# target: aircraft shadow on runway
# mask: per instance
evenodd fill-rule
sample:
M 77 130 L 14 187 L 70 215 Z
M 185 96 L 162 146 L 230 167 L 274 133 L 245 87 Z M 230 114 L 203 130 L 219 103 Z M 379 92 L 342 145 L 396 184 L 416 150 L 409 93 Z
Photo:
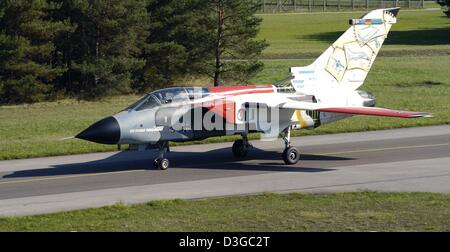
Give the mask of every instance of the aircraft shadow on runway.
M 291 166 L 285 165 L 281 159 L 281 153 L 273 151 L 260 150 L 255 148 L 250 151 L 246 159 L 236 159 L 231 153 L 231 148 L 223 148 L 204 152 L 171 152 L 167 155 L 171 163 L 170 169 L 198 169 L 221 170 L 259 171 L 276 172 L 323 172 L 336 170 L 331 168 L 311 167 L 306 167 L 302 166 L 302 161 L 339 161 L 354 160 L 351 158 L 321 155 L 303 154 L 300 162 L 296 165 Z M 132 151 L 124 151 L 104 159 L 87 162 L 59 165 L 55 165 L 50 168 L 45 168 L 19 171 L 3 176 L 3 178 L 34 177 L 85 174 L 114 172 L 145 169 L 154 170 L 153 163 L 156 153 L 149 151 L 138 152 Z

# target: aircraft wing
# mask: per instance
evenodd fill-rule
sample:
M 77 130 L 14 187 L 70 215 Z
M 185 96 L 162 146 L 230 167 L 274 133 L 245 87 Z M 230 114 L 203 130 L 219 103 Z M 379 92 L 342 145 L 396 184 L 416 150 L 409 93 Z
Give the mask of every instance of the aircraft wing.
M 318 103 L 300 102 L 287 102 L 278 106 L 281 108 L 293 109 L 306 110 L 314 110 L 324 112 L 338 113 L 356 115 L 379 116 L 391 117 L 408 118 L 428 117 L 432 117 L 432 114 L 424 112 L 420 112 L 404 111 L 382 108 L 374 107 L 357 107 L 351 106 L 347 107 L 337 106 L 339 107 L 332 106 L 328 106 L 325 104 Z
M 318 109 L 318 111 L 327 112 L 339 113 L 357 115 L 380 116 L 391 117 L 408 118 L 429 117 L 433 116 L 430 113 L 422 112 L 402 111 L 383 108 L 373 107 L 330 107 L 328 108 L 324 108 Z

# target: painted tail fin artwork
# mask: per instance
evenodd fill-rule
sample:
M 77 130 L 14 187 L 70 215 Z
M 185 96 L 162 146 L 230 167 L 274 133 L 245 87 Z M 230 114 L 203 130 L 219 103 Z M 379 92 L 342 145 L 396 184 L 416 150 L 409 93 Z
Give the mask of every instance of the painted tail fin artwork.
M 311 93 L 312 86 L 316 91 L 320 84 L 324 89 L 336 87 L 355 90 L 362 85 L 375 59 L 393 24 L 396 24 L 396 18 L 399 8 L 373 10 L 358 19 L 350 19 L 350 23 L 351 27 L 344 33 L 318 58 L 311 65 L 304 67 L 292 67 L 291 72 L 294 77 L 292 84 L 297 91 L 304 93 Z

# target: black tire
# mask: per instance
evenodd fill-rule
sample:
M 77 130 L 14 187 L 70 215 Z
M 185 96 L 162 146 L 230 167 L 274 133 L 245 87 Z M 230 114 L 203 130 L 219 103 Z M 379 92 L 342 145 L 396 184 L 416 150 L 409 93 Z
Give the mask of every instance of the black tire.
M 289 147 L 285 149 L 282 156 L 285 163 L 285 164 L 290 165 L 296 164 L 299 160 L 300 158 L 300 154 L 297 148 L 295 147 Z
M 248 148 L 244 143 L 244 141 L 240 139 L 240 140 L 235 141 L 232 147 L 232 151 L 234 156 L 240 158 L 242 158 L 246 156 L 248 152 Z
M 169 168 L 170 164 L 169 160 L 165 158 L 160 158 L 155 160 L 155 168 L 159 169 L 160 170 L 167 170 Z

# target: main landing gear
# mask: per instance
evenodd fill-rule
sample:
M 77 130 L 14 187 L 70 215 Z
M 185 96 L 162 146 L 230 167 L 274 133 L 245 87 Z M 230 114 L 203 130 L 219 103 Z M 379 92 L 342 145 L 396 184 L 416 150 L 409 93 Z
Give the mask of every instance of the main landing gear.
M 161 170 L 166 170 L 169 168 L 170 164 L 169 160 L 166 157 L 165 159 L 165 154 L 168 152 L 170 152 L 169 143 L 167 142 L 163 142 L 158 144 L 158 149 L 159 153 L 158 158 L 157 157 L 154 161 L 154 167 Z
M 290 127 L 282 133 L 284 133 L 283 139 L 285 144 L 285 148 L 282 155 L 283 161 L 288 165 L 296 164 L 299 160 L 300 156 L 300 154 L 297 148 L 293 146 L 290 145 L 290 139 L 291 127 Z
M 300 154 L 299 150 L 295 147 L 291 145 L 290 139 L 291 127 L 288 127 L 283 133 L 283 140 L 285 144 L 285 148 L 282 155 L 282 158 L 285 164 L 290 165 L 296 164 L 300 158 Z M 232 151 L 235 157 L 242 158 L 246 156 L 248 152 L 252 147 L 248 140 L 247 135 L 242 135 L 242 139 L 235 141 L 232 147 Z
M 232 151 L 235 157 L 241 158 L 245 157 L 248 153 L 249 149 L 253 146 L 249 143 L 247 135 L 243 135 L 241 139 L 235 141 L 232 147 Z

